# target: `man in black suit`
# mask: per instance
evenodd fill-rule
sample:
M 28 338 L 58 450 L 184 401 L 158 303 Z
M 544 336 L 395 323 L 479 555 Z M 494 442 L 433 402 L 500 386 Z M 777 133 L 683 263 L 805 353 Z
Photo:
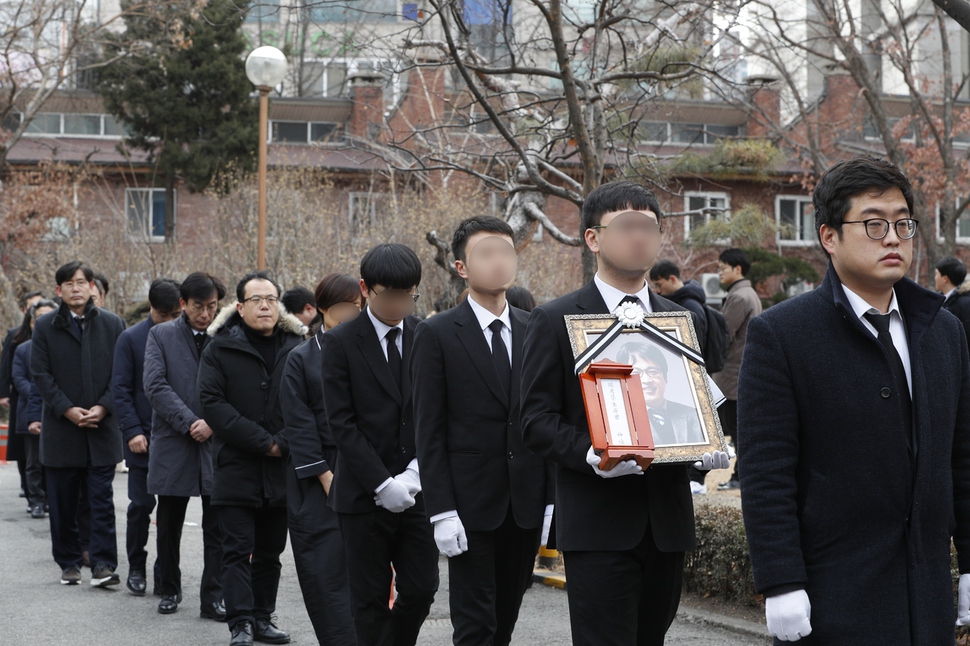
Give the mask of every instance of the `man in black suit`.
M 913 258 L 918 221 L 913 218 L 914 192 L 903 172 L 885 159 L 865 156 L 840 161 L 822 175 L 812 194 L 818 237 L 831 262 L 819 288 L 775 306 L 750 321 L 739 384 L 738 419 L 747 450 L 740 473 L 744 516 L 756 589 L 766 597 L 767 627 L 776 640 L 809 644 L 953 644 L 955 618 L 950 556 L 951 536 L 958 553 L 959 583 L 958 624 L 970 624 L 970 363 L 964 331 L 958 320 L 942 309 L 943 298 L 905 278 Z
M 505 293 L 515 277 L 517 261 L 511 226 L 499 218 L 483 216 L 467 219 L 458 226 L 452 241 L 456 269 L 469 285 L 469 296 L 458 306 L 422 322 L 416 329 L 411 363 L 417 446 L 426 508 L 439 550 L 448 557 L 450 605 L 454 644 L 509 644 L 521 602 L 531 576 L 543 526 L 548 534 L 554 503 L 554 478 L 546 462 L 523 445 L 519 423 L 519 389 L 522 350 L 528 314 L 507 304 Z
M 597 257 L 597 273 L 593 280 L 582 288 L 534 310 L 527 329 L 523 357 L 521 419 L 526 446 L 556 463 L 556 504 L 557 548 L 564 553 L 573 643 L 591 646 L 661 644 L 679 605 L 685 551 L 693 549 L 695 542 L 692 502 L 686 464 L 652 465 L 645 472 L 632 460 L 623 461 L 608 472 L 598 468 L 600 458 L 593 450 L 571 346 L 563 317 L 568 314 L 608 314 L 625 302 L 635 302 L 647 312 L 683 310 L 650 290 L 645 279 L 661 243 L 660 207 L 652 191 L 629 181 L 603 184 L 587 196 L 582 207 L 582 224 L 586 244 Z M 726 454 L 717 452 L 694 466 L 725 468 L 728 463 Z
M 421 278 L 421 263 L 413 251 L 402 244 L 380 244 L 366 253 L 360 264 L 362 294 L 369 305 L 355 320 L 340 325 L 322 336 L 322 372 L 324 401 L 328 423 L 338 450 L 337 464 L 328 502 L 337 513 L 345 548 L 357 639 L 362 646 L 414 644 L 438 586 L 437 550 L 432 529 L 425 514 L 415 450 L 413 408 L 408 366 L 417 318 L 409 315 L 418 296 L 416 290 Z M 393 567 L 396 578 L 397 596 L 392 610 L 387 607 Z

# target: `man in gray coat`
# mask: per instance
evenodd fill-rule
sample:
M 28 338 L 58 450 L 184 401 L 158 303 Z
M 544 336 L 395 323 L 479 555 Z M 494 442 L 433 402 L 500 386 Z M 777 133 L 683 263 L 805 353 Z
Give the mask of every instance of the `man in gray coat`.
M 222 553 L 217 517 L 209 505 L 212 488 L 212 431 L 202 417 L 197 388 L 197 376 L 201 354 L 207 342 L 206 329 L 211 323 L 226 292 L 222 282 L 206 273 L 198 272 L 188 276 L 180 285 L 182 316 L 172 322 L 153 327 L 149 333 L 145 354 L 144 388 L 153 410 L 151 448 L 149 456 L 148 491 L 158 496 L 157 527 L 157 546 L 159 577 L 158 591 L 162 598 L 157 609 L 160 614 L 171 614 L 177 611 L 181 599 L 180 542 L 186 507 L 191 496 L 202 496 L 204 564 L 200 589 L 200 616 L 223 622 L 227 616 L 222 601 L 221 569 Z
M 94 306 L 93 297 L 93 271 L 78 260 L 59 267 L 56 273 L 56 293 L 63 301 L 58 310 L 36 320 L 32 341 L 31 368 L 37 391 L 44 400 L 40 446 L 40 459 L 45 468 L 53 557 L 62 570 L 61 584 L 77 585 L 81 579 L 82 552 L 78 527 L 79 491 L 82 483 L 86 481 L 91 515 L 89 551 L 92 568 L 91 585 L 97 587 L 117 585 L 117 548 L 113 483 L 116 464 L 122 460 L 122 439 L 112 408 L 111 373 L 115 345 L 124 328 L 120 317 Z
M 723 251 L 719 258 L 718 269 L 720 280 L 728 292 L 721 309 L 728 326 L 729 340 L 728 355 L 722 370 L 710 375 L 727 400 L 717 409 L 724 433 L 731 436 L 738 455 L 734 470 L 729 481 L 718 486 L 719 490 L 740 489 L 740 484 L 738 472 L 741 459 L 741 452 L 737 420 L 738 378 L 747 335 L 748 323 L 762 312 L 762 302 L 747 277 L 751 264 L 743 250 L 734 248 Z

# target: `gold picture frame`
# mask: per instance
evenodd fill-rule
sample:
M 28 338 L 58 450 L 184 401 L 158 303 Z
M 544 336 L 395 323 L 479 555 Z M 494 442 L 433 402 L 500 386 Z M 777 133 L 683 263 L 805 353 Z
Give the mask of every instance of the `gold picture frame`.
M 714 397 L 705 368 L 643 329 L 625 328 L 594 357 L 589 357 L 590 362 L 604 359 L 634 365 L 634 372 L 640 376 L 655 442 L 655 463 L 692 463 L 701 459 L 704 453 L 727 452 L 727 445 L 716 409 Z M 578 357 L 618 320 L 611 314 L 582 314 L 564 316 L 574 357 Z M 699 346 L 690 315 L 686 312 L 658 312 L 645 314 L 644 320 L 684 344 L 699 351 Z

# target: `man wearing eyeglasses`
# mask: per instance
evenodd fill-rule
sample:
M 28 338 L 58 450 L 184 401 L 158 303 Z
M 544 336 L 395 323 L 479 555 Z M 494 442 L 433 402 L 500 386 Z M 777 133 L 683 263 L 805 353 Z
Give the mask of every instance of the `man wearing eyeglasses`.
M 521 423 L 525 444 L 536 453 L 556 463 L 556 547 L 563 552 L 568 586 L 569 614 L 573 645 L 604 646 L 662 645 L 679 606 L 685 552 L 695 548 L 692 497 L 686 465 L 653 464 L 645 471 L 630 459 L 605 472 L 598 467 L 600 459 L 592 447 L 583 399 L 573 365 L 573 355 L 563 316 L 567 314 L 604 314 L 616 311 L 622 303 L 632 302 L 648 312 L 685 310 L 651 291 L 645 278 L 661 247 L 661 209 L 653 192 L 629 180 L 603 184 L 588 194 L 581 209 L 585 243 L 598 259 L 595 278 L 579 290 L 536 308 L 530 317 L 524 343 L 521 379 Z M 695 464 L 699 468 L 728 467 L 728 456 L 720 451 Z
M 771 308 L 750 322 L 739 382 L 739 424 L 746 448 L 740 475 L 744 516 L 757 592 L 766 596 L 767 627 L 777 641 L 825 644 L 954 644 L 954 604 L 950 564 L 951 535 L 958 551 L 960 570 L 958 624 L 970 623 L 970 367 L 966 338 L 959 320 L 941 309 L 944 298 L 907 278 L 913 258 L 913 239 L 919 222 L 913 218 L 913 188 L 899 168 L 880 158 L 861 156 L 836 163 L 819 179 L 813 197 L 818 237 L 831 263 L 819 288 Z
M 390 644 L 405 646 L 415 644 L 438 587 L 438 554 L 433 529 L 426 516 L 416 455 L 414 415 L 409 365 L 417 318 L 412 314 L 422 273 L 418 256 L 406 245 L 386 243 L 375 246 L 366 253 L 360 263 L 360 290 L 368 305 L 355 319 L 338 325 L 321 338 L 323 393 L 326 415 L 339 454 L 327 502 L 337 514 L 344 544 L 357 643 L 363 646 Z M 393 577 L 397 594 L 392 609 L 388 609 L 388 595 Z
M 222 541 L 222 586 L 232 646 L 248 646 L 255 640 L 265 643 L 289 643 L 290 637 L 273 623 L 281 566 L 279 557 L 286 545 L 287 525 L 285 472 L 287 448 L 282 431 L 284 426 L 278 395 L 288 352 L 301 343 L 307 328 L 279 304 L 279 287 L 264 270 L 245 275 L 236 287 L 237 303 L 224 308 L 207 330 L 212 338 L 203 352 L 197 380 L 203 420 L 211 427 L 213 439 L 213 476 L 211 504 L 216 510 Z

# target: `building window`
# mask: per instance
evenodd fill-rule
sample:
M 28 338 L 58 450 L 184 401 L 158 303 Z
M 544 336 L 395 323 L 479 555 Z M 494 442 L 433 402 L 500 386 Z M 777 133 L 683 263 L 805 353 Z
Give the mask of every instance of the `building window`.
M 349 23 L 374 22 L 397 22 L 398 16 L 398 0 L 349 0 L 335 1 L 331 0 L 327 2 L 319 2 L 310 8 L 310 19 L 314 22 Z
M 689 237 L 690 231 L 695 229 L 715 219 L 725 219 L 729 217 L 730 199 L 728 193 L 688 192 L 685 195 L 685 211 L 697 211 L 701 209 L 719 209 L 719 210 L 691 214 L 685 217 L 685 239 Z
M 165 219 L 166 197 L 165 189 L 126 189 L 125 212 L 129 235 L 137 239 L 153 242 L 165 242 Z M 177 194 L 174 204 L 177 208 Z
M 956 222 L 956 242 L 963 244 L 970 243 L 970 206 L 961 213 Z M 942 242 L 944 238 L 940 219 L 941 211 L 938 203 L 935 210 L 935 222 L 938 240 Z M 956 201 L 957 208 L 962 200 L 958 197 Z
M 69 240 L 73 238 L 75 233 L 75 228 L 69 218 L 62 216 L 57 216 L 49 219 L 45 224 L 46 230 L 41 239 L 46 242 L 61 242 Z
M 338 130 L 338 125 L 334 123 L 320 122 L 272 121 L 269 129 L 271 142 L 303 144 L 333 139 Z
M 811 197 L 805 196 L 786 196 L 782 195 L 776 197 L 776 221 L 779 227 L 778 240 L 780 244 L 793 246 L 814 244 L 816 240 L 813 206 Z
M 668 143 L 690 145 L 712 145 L 723 139 L 730 138 L 738 138 L 741 134 L 741 127 L 737 125 L 665 122 L 645 121 L 637 124 L 637 136 L 642 143 L 659 144 Z
M 275 23 L 279 22 L 280 12 L 280 0 L 258 0 L 251 5 L 244 22 L 251 23 L 266 23 L 270 22 Z
M 78 137 L 104 137 L 115 138 L 124 136 L 126 133 L 123 126 L 112 115 L 102 114 L 52 113 L 36 113 L 24 132 L 33 135 L 62 135 Z M 23 115 L 18 115 L 17 120 L 21 119 Z
M 384 221 L 391 208 L 390 194 L 369 192 L 349 192 L 348 197 L 349 216 L 352 229 L 355 234 L 363 232 L 369 228 Z

